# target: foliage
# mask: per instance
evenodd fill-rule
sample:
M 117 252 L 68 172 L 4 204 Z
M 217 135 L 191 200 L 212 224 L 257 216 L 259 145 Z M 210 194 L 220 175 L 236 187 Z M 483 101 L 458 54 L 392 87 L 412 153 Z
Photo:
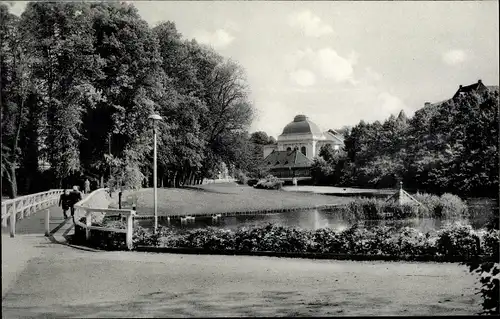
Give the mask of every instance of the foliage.
M 367 123 L 363 121 L 345 133 L 345 148 L 346 158 L 336 162 L 331 160 L 331 151 L 321 150 L 322 159 L 315 160 L 312 171 L 313 178 L 317 184 L 341 185 L 383 188 L 393 188 L 402 180 L 406 188 L 421 189 L 438 194 L 449 193 L 470 196 L 497 196 L 498 187 L 498 100 L 499 92 L 498 90 L 479 93 L 469 93 L 455 97 L 439 105 L 429 105 L 417 111 L 413 117 L 408 119 L 402 111 L 397 117 L 391 115 L 385 122 Z
M 391 218 L 400 219 L 415 217 L 422 217 L 445 218 L 449 220 L 460 220 L 467 216 L 468 209 L 466 204 L 457 196 L 449 194 L 445 194 L 440 197 L 435 195 L 423 193 L 415 194 L 415 198 L 423 204 L 423 206 L 418 206 L 411 204 L 398 205 L 397 203 L 387 202 L 385 199 L 357 197 L 346 205 L 335 208 L 336 213 L 340 214 L 344 219 L 352 221 L 365 220 L 374 220 Z M 384 213 L 390 213 L 389 215 Z
M 244 172 L 238 170 L 235 177 L 237 183 L 240 184 L 246 185 L 248 180 L 248 178 Z
M 431 215 L 438 218 L 453 219 L 457 219 L 461 218 L 468 217 L 468 207 L 466 203 L 458 196 L 452 194 L 446 193 L 440 196 L 437 196 L 432 194 L 420 193 L 414 194 L 414 198 L 424 205 L 424 206 Z
M 468 260 L 473 260 L 480 256 L 488 256 L 495 259 L 498 253 L 493 250 L 493 245 L 498 245 L 498 232 L 492 231 L 475 231 L 466 226 L 458 224 L 451 224 L 436 232 L 423 233 L 408 227 L 401 229 L 383 226 L 366 229 L 355 225 L 342 231 L 337 232 L 329 228 L 324 228 L 312 231 L 289 227 L 268 224 L 263 226 L 249 227 L 241 227 L 235 230 L 222 229 L 213 227 L 187 230 L 179 230 L 163 227 L 156 236 L 150 230 L 139 227 L 135 228 L 134 239 L 135 245 L 172 247 L 170 248 L 197 248 L 212 251 L 234 250 L 239 251 L 257 251 L 311 253 L 326 253 L 356 255 L 384 255 L 407 259 L 412 259 L 417 256 L 440 257 L 446 260 L 458 257 Z
M 259 180 L 254 186 L 254 188 L 261 189 L 279 190 L 282 189 L 283 183 L 284 182 L 280 180 L 276 177 L 272 175 L 268 175 L 263 179 Z
M 436 242 L 438 252 L 444 255 L 464 256 L 469 257 L 481 254 L 480 253 L 481 245 L 479 237 L 470 225 L 464 225 L 456 222 L 439 231 L 439 237 L 437 243 Z
M 252 186 L 252 187 L 257 184 L 259 180 L 257 179 L 248 179 L 247 184 L 248 186 Z
M 10 13 L 8 5 L 0 4 L 1 24 L 2 118 L 2 178 L 9 186 L 12 197 L 19 191 L 23 192 L 59 187 L 76 178 L 104 179 L 109 186 L 132 188 L 146 185 L 151 172 L 153 126 L 148 118 L 154 111 L 164 118 L 157 124 L 158 144 L 158 174 L 168 185 L 177 186 L 198 182 L 203 178 L 217 174 L 221 161 L 230 167 L 246 168 L 250 157 L 239 154 L 253 147 L 246 131 L 253 117 L 253 107 L 249 101 L 244 69 L 235 62 L 223 57 L 212 49 L 192 41 L 184 40 L 172 22 L 164 22 L 152 28 L 142 19 L 133 5 L 125 3 L 74 3 L 30 2 L 20 18 Z M 50 164 L 43 184 L 32 186 L 41 173 L 38 164 L 43 161 Z
M 488 262 L 482 263 L 475 261 L 465 263 L 469 269 L 470 272 L 479 274 L 480 278 L 479 280 L 481 285 L 478 292 L 483 299 L 482 305 L 483 311 L 481 314 L 494 315 L 500 315 L 500 287 L 499 283 L 500 279 L 500 263 Z

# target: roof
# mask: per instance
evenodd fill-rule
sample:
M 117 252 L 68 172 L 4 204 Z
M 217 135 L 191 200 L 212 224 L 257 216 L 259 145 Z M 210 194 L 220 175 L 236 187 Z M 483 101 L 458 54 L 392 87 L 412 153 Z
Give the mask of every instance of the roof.
M 402 182 L 400 185 L 400 189 L 394 194 L 389 198 L 386 201 L 386 203 L 390 203 L 400 205 L 406 204 L 415 205 L 422 205 L 422 204 L 409 194 L 405 191 L 402 188 Z
M 439 106 L 451 100 L 456 97 L 460 93 L 476 92 L 478 89 L 483 90 L 485 89 L 491 92 L 498 91 L 499 91 L 499 86 L 497 85 L 489 86 L 485 86 L 480 79 L 478 82 L 470 85 L 464 86 L 460 86 L 456 93 L 453 96 L 453 98 L 444 100 L 443 101 L 431 103 L 427 102 L 430 107 Z
M 485 86 L 480 79 L 478 82 L 470 85 L 464 86 L 460 85 L 459 89 L 457 91 L 454 95 L 453 97 L 455 97 L 460 93 L 467 93 L 472 92 L 489 90 L 492 91 L 498 91 L 498 86 Z
M 324 133 L 325 137 L 330 137 L 329 140 L 332 140 L 341 144 L 345 143 L 344 142 L 344 136 L 341 134 L 331 129 Z
M 282 135 L 298 134 L 306 134 L 321 135 L 322 133 L 318 126 L 316 124 L 309 120 L 307 116 L 303 115 L 297 115 L 292 122 L 286 125 L 283 130 Z
M 263 160 L 264 166 L 271 168 L 308 167 L 312 166 L 312 161 L 303 154 L 298 150 L 284 151 L 277 151 L 275 150 L 271 153 Z

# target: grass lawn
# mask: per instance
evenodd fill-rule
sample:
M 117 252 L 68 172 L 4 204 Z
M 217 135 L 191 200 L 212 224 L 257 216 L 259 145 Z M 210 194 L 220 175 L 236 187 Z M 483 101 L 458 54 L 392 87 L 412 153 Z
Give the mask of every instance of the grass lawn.
M 252 211 L 268 209 L 297 208 L 308 208 L 319 205 L 345 204 L 351 201 L 349 198 L 318 194 L 255 189 L 248 186 L 241 186 L 234 183 L 219 183 L 213 184 L 200 185 L 196 187 L 179 189 L 158 189 L 158 215 L 193 214 Z M 153 214 L 153 188 L 148 188 L 134 192 L 138 195 L 137 210 L 139 215 L 149 215 Z M 129 193 L 125 193 L 123 199 L 124 201 Z

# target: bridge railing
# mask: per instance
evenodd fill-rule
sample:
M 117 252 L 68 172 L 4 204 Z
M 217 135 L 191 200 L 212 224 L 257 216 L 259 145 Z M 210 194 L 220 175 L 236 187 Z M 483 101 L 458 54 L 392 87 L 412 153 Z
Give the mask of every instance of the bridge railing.
M 4 201 L 1 204 L 1 211 L 2 227 L 8 227 L 10 223 L 10 236 L 15 237 L 16 220 L 25 218 L 38 211 L 52 206 L 57 204 L 60 196 L 64 190 L 60 189 L 53 189 L 48 191 L 22 196 Z
M 133 218 L 136 213 L 134 210 L 126 209 L 111 209 L 107 208 L 109 201 L 108 189 L 103 188 L 94 191 L 81 201 L 75 204 L 75 215 L 74 220 L 75 226 L 79 226 L 85 230 L 85 237 L 86 241 L 89 241 L 92 235 L 92 231 L 100 231 L 120 233 L 126 233 L 126 244 L 128 249 L 132 249 L 133 246 L 132 242 L 133 234 Z M 126 219 L 127 223 L 126 229 L 108 228 L 109 227 L 92 226 L 92 221 L 95 220 L 104 219 L 105 215 L 120 216 Z M 85 222 L 80 222 L 81 217 L 85 217 Z

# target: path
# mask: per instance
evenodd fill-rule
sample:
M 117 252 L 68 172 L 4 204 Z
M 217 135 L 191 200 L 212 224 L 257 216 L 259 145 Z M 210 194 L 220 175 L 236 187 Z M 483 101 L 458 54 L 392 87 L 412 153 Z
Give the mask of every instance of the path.
M 414 315 L 464 315 L 478 313 L 480 300 L 473 290 L 476 285 L 474 277 L 468 273 L 465 267 L 457 264 L 334 261 L 238 256 L 210 256 L 159 254 L 131 252 L 90 252 L 50 243 L 47 238 L 39 237 L 39 255 L 26 262 L 25 270 L 19 275 L 2 300 L 2 316 L 8 318 L 33 317 L 102 317 L 263 316 Z
M 46 209 L 42 209 L 36 213 L 16 221 L 16 235 L 29 234 L 44 234 L 45 230 L 45 219 Z M 53 206 L 49 208 L 51 217 L 50 222 L 50 226 L 51 230 L 55 228 L 63 222 L 64 220 L 61 207 Z M 9 227 L 2 227 L 2 234 L 9 234 Z

